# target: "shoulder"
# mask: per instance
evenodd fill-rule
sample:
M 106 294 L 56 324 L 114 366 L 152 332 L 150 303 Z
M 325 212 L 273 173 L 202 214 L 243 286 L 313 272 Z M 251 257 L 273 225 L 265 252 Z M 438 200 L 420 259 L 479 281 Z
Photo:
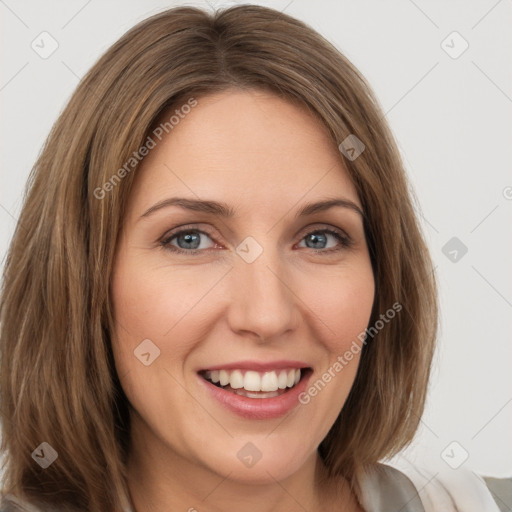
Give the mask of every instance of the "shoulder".
M 399 510 L 402 512 L 425 512 L 422 502 L 415 486 L 406 474 L 389 465 L 378 463 L 367 469 L 362 479 L 359 483 L 358 498 L 365 511 L 380 512 L 385 512 L 393 510 Z
M 483 477 L 486 484 L 498 506 L 501 512 L 509 512 L 512 508 L 512 477 L 506 478 Z
M 512 506 L 512 478 L 483 478 L 470 470 L 461 468 L 454 470 L 449 468 L 415 465 L 401 458 L 400 463 L 386 464 L 379 463 L 370 469 L 361 484 L 363 494 L 362 498 L 368 501 L 362 504 L 369 510 L 375 510 L 375 503 L 382 507 L 381 503 L 386 504 L 386 508 L 377 508 L 377 510 L 385 510 L 389 507 L 403 507 L 403 512 L 457 512 L 493 512 L 510 511 Z

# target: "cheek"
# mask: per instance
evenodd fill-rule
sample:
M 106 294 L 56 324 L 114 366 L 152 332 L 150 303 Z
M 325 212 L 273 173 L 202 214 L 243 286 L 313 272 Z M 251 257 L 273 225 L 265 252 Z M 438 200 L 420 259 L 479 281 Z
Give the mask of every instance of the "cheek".
M 183 364 L 191 350 L 204 333 L 200 329 L 193 307 L 206 292 L 208 283 L 197 279 L 185 279 L 183 270 L 151 266 L 147 261 L 143 263 L 135 257 L 130 258 L 126 256 L 118 260 L 112 279 L 111 292 L 115 326 L 115 333 L 111 340 L 116 368 L 124 391 L 130 403 L 143 420 L 150 424 L 154 432 L 159 432 L 162 438 L 172 430 L 174 438 L 184 441 L 181 436 L 191 428 L 190 418 L 197 416 L 197 404 L 191 402 L 184 388 Z
M 128 375 L 126 383 L 136 394 L 139 390 L 169 388 L 170 375 L 183 382 L 184 364 L 193 348 L 208 336 L 209 326 L 208 320 L 211 309 L 207 307 L 208 293 L 226 270 L 199 273 L 197 268 L 187 269 L 180 265 L 175 266 L 156 264 L 149 258 L 143 259 L 143 255 L 129 255 L 128 251 L 116 262 L 115 271 L 112 277 L 111 291 L 115 328 L 112 344 L 118 376 Z M 176 391 L 174 386 L 172 393 Z
M 323 341 L 332 357 L 343 354 L 351 344 L 355 340 L 364 332 L 368 325 L 370 318 L 374 300 L 375 287 L 373 273 L 370 263 L 362 263 L 349 269 L 341 268 L 339 272 L 317 280 L 314 287 L 304 287 L 306 298 L 319 319 L 324 325 L 322 331 L 326 333 Z
M 188 274 L 178 267 L 152 267 L 146 262 L 138 261 L 136 257 L 131 259 L 127 257 L 118 263 L 112 281 L 112 298 L 115 320 L 121 337 L 128 338 L 139 343 L 144 339 L 148 338 L 157 343 L 173 337 L 172 332 L 179 323 L 186 320 L 186 315 L 193 309 L 195 305 L 208 288 L 208 280 L 198 279 L 197 273 L 193 276 Z
M 324 279 L 325 285 L 322 293 L 320 287 L 310 288 L 309 300 L 315 305 L 314 310 L 318 318 L 316 325 L 324 324 L 321 330 L 326 335 L 321 338 L 326 353 L 326 357 L 309 387 L 305 401 L 314 400 L 319 407 L 329 411 L 326 418 L 326 424 L 333 422 L 345 402 L 356 376 L 363 346 L 364 336 L 370 320 L 374 300 L 375 286 L 371 263 L 362 263 L 352 267 L 350 271 L 342 270 L 338 275 L 331 275 L 329 279 Z
M 130 374 L 130 380 L 139 379 L 140 388 L 154 371 L 150 372 L 144 370 L 154 370 L 165 351 L 161 343 L 162 333 L 170 329 L 169 320 L 169 315 L 164 316 L 164 312 L 173 310 L 174 304 L 167 302 L 172 299 L 172 293 L 163 298 L 158 287 L 154 272 L 148 270 L 147 266 L 138 264 L 137 258 L 124 255 L 117 260 L 111 284 L 111 291 L 115 328 L 115 333 L 112 340 L 112 346 L 119 376 Z
M 369 281 L 348 283 L 344 290 L 339 294 L 338 299 L 337 308 L 331 311 L 332 315 L 332 329 L 335 331 L 337 343 L 332 347 L 338 356 L 347 351 L 355 340 L 360 346 L 362 342 L 362 337 L 368 325 L 370 319 L 374 298 L 374 289 L 373 278 Z M 336 303 L 333 299 L 332 304 Z

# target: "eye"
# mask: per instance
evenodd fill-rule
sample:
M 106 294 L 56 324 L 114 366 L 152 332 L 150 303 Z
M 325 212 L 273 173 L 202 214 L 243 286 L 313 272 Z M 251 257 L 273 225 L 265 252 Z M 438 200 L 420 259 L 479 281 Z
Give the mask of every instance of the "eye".
M 339 251 L 352 245 L 352 240 L 343 232 L 331 229 L 320 229 L 308 233 L 301 239 L 312 245 L 305 245 L 317 252 L 329 253 Z M 328 238 L 330 237 L 334 239 L 340 244 L 337 246 L 327 248 L 323 245 L 328 243 Z
M 197 229 L 183 229 L 177 232 L 172 233 L 161 242 L 162 246 L 169 251 L 184 254 L 190 254 L 194 255 L 207 248 L 201 242 L 201 236 L 203 235 L 211 239 L 210 235 L 204 231 Z M 176 240 L 178 247 L 170 242 Z
M 169 234 L 165 239 L 160 242 L 162 247 L 172 252 L 181 254 L 196 255 L 201 253 L 206 249 L 213 248 L 204 245 L 201 240 L 202 236 L 206 237 L 213 241 L 211 235 L 205 231 L 194 228 L 186 228 Z M 345 233 L 331 228 L 326 228 L 307 232 L 302 238 L 301 243 L 304 239 L 307 248 L 311 249 L 318 253 L 330 253 L 340 251 L 351 246 L 353 242 L 351 238 Z M 339 243 L 330 247 L 326 247 L 330 237 Z M 221 246 L 214 242 L 214 247 L 220 248 Z

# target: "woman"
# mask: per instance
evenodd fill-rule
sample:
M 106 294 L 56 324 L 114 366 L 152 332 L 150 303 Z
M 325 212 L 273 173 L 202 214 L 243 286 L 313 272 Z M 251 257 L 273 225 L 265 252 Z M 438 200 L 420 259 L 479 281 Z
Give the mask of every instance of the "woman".
M 343 55 L 303 23 L 269 8 L 241 5 L 212 15 L 193 8 L 172 9 L 141 22 L 113 45 L 85 77 L 55 125 L 31 177 L 29 190 L 6 263 L 1 309 L 1 375 L 2 447 L 6 457 L 3 510 L 75 510 L 79 511 L 222 510 L 237 506 L 246 510 L 441 510 L 440 504 L 458 500 L 456 493 L 415 469 L 407 475 L 379 461 L 397 453 L 412 440 L 423 410 L 437 327 L 436 286 L 431 262 L 417 222 L 399 153 L 377 103 L 366 82 Z M 476 510 L 498 510 L 482 479 L 464 473 L 463 485 L 474 490 L 470 505 Z

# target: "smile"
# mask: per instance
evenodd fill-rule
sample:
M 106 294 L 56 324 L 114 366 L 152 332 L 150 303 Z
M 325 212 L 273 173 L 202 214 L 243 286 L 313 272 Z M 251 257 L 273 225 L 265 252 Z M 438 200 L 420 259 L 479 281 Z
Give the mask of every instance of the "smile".
M 294 368 L 262 372 L 238 369 L 230 370 L 221 370 L 205 371 L 203 377 L 219 387 L 228 391 L 231 391 L 242 396 L 253 398 L 268 398 L 278 396 L 286 392 L 287 389 L 293 387 L 300 381 L 301 375 L 301 368 L 292 369 Z
M 305 389 L 312 371 L 311 367 L 298 367 L 294 368 L 277 368 L 272 370 L 260 371 L 240 368 L 207 370 L 202 370 L 198 372 L 201 381 L 215 399 L 232 412 L 243 417 L 253 419 L 267 419 L 282 416 L 299 404 L 298 395 Z

